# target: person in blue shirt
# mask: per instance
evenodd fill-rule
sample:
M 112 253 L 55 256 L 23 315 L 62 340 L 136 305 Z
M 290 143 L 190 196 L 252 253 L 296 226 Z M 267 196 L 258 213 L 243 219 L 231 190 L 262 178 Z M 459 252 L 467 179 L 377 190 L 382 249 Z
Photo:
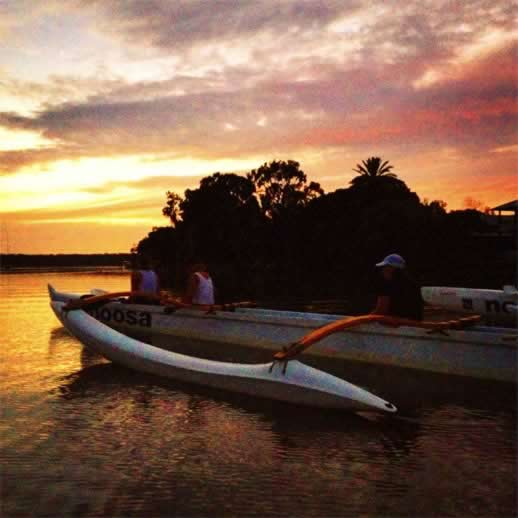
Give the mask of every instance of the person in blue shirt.
M 152 262 L 150 258 L 146 256 L 138 256 L 136 263 L 137 268 L 132 271 L 131 276 L 131 291 L 146 294 L 157 297 L 134 296 L 130 297 L 130 302 L 135 303 L 139 303 L 156 304 L 160 293 L 160 284 L 158 276 L 152 267 Z

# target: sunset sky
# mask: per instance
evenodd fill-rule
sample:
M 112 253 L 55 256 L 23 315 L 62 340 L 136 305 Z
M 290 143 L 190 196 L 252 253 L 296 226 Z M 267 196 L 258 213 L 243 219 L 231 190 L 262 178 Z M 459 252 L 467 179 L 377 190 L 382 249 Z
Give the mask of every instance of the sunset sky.
M 2 253 L 59 253 L 126 252 L 154 227 L 169 224 L 161 214 L 168 189 L 183 195 L 184 189 L 197 187 L 200 179 L 215 172 L 246 173 L 272 160 L 297 160 L 310 181 L 319 181 L 326 192 L 349 186 L 356 164 L 373 155 L 390 161 L 396 174 L 423 200 L 441 199 L 451 211 L 474 203 L 491 207 L 518 198 L 516 15 L 512 2 L 495 0 L 452 1 L 430 0 L 359 1 L 353 0 L 0 0 L 0 244 Z

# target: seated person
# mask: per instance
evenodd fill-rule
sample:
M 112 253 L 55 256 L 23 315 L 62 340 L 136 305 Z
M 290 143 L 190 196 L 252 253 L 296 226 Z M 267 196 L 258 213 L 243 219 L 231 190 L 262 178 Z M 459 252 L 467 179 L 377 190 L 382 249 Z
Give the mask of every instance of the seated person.
M 375 264 L 378 270 L 378 274 L 376 278 L 376 293 L 377 297 L 376 306 L 371 314 L 387 315 L 421 321 L 423 318 L 423 312 L 424 302 L 421 293 L 420 287 L 409 275 L 406 269 L 406 264 L 404 259 L 398 254 L 391 254 L 384 258 L 382 262 Z
M 186 292 L 183 298 L 184 303 L 196 305 L 214 305 L 215 301 L 213 282 L 208 271 L 207 265 L 201 261 L 193 264 L 190 270 L 190 274 L 188 279 Z
M 152 268 L 151 259 L 145 256 L 138 256 L 136 263 L 137 268 L 131 272 L 131 292 L 138 292 L 156 296 L 156 298 L 152 297 L 138 296 L 132 296 L 129 301 L 132 303 L 145 304 L 157 304 L 160 294 L 160 286 L 159 279 L 156 273 Z

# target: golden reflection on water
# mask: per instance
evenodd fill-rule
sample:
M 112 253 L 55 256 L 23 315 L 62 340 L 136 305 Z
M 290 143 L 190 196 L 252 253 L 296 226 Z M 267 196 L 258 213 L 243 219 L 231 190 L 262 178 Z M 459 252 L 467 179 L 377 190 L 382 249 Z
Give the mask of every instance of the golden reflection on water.
M 81 368 L 81 353 L 82 349 L 72 337 L 66 333 L 49 308 L 49 302 L 47 290 L 47 282 L 58 281 L 60 290 L 75 292 L 87 292 L 90 288 L 98 285 L 110 290 L 115 290 L 126 286 L 129 281 L 127 276 L 90 275 L 86 274 L 9 274 L 0 276 L 0 329 L 4 329 L 2 359 L 2 385 L 7 388 L 16 386 L 18 394 L 38 392 L 52 388 L 59 376 Z

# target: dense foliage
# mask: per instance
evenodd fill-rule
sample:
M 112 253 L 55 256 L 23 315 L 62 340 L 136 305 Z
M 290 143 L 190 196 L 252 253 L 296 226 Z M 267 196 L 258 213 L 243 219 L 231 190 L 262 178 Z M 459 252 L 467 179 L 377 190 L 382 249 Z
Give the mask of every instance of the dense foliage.
M 154 256 L 165 284 L 181 289 L 189 262 L 200 259 L 207 262 L 219 289 L 219 298 L 282 296 L 310 298 L 352 296 L 368 300 L 375 263 L 389 253 L 396 252 L 405 257 L 414 276 L 423 284 L 497 288 L 514 280 L 516 261 L 509 260 L 508 250 L 514 246 L 501 240 L 488 241 L 490 226 L 483 214 L 475 210 L 447 212 L 443 201 L 423 202 L 391 171 L 393 167 L 376 156 L 357 166 L 358 175 L 349 185 L 326 195 L 318 183 L 310 182 L 296 161 L 273 161 L 244 176 L 217 173 L 201 180 L 199 188 L 185 191 L 184 197 L 169 191 L 163 212 L 170 220 L 172 226 L 155 228 L 136 247 L 136 253 Z

